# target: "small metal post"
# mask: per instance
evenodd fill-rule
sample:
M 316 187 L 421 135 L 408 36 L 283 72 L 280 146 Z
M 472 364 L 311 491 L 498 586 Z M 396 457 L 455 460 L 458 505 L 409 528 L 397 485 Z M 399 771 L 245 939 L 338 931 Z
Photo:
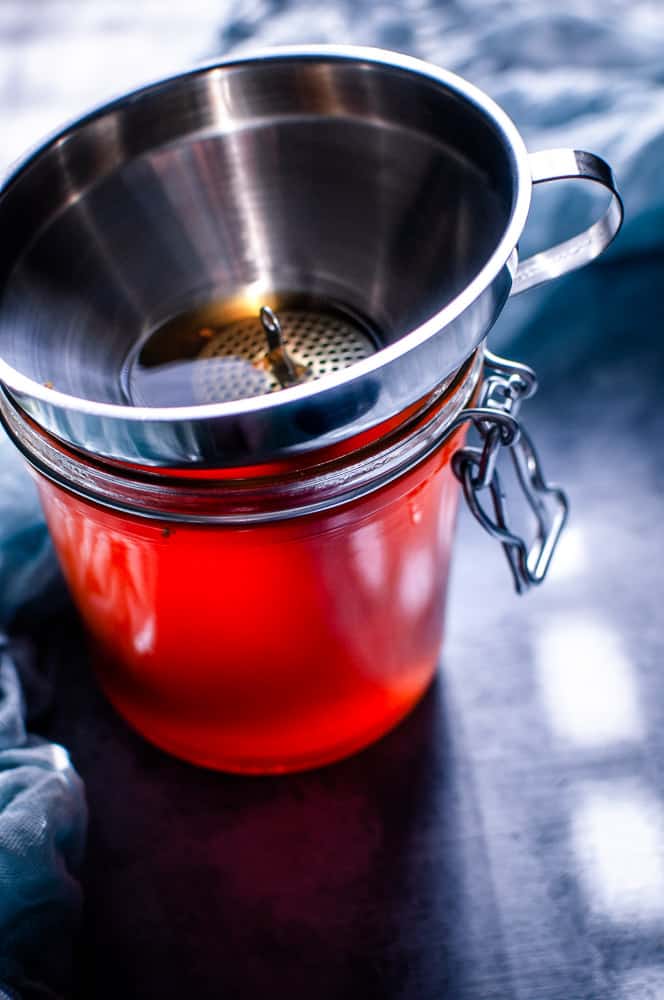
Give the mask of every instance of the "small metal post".
M 259 313 L 261 324 L 266 336 L 268 347 L 267 359 L 274 374 L 282 387 L 286 387 L 300 383 L 310 373 L 306 366 L 297 363 L 288 353 L 283 342 L 283 337 L 280 321 L 272 309 L 267 306 L 262 306 Z

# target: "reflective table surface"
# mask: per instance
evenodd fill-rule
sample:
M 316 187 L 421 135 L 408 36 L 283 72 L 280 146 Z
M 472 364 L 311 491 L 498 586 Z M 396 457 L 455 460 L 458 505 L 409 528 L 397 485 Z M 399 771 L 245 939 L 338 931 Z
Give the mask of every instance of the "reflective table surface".
M 658 1000 L 664 996 L 664 596 L 662 351 L 653 332 L 662 327 L 661 259 L 605 262 L 561 283 L 546 303 L 546 330 L 531 329 L 510 354 L 539 368 L 542 389 L 523 417 L 540 446 L 550 475 L 569 487 L 573 516 L 551 577 L 540 590 L 520 599 L 513 595 L 501 552 L 465 513 L 461 518 L 446 637 L 438 681 L 412 715 L 386 738 L 354 758 L 311 774 L 265 779 L 236 778 L 196 769 L 153 749 L 130 731 L 105 702 L 91 678 L 79 630 L 66 620 L 41 638 L 60 658 L 58 695 L 45 732 L 66 744 L 87 785 L 92 820 L 84 879 L 85 917 L 77 952 L 78 998 L 305 998 L 374 997 L 413 1000 Z M 637 323 L 636 307 L 649 319 Z

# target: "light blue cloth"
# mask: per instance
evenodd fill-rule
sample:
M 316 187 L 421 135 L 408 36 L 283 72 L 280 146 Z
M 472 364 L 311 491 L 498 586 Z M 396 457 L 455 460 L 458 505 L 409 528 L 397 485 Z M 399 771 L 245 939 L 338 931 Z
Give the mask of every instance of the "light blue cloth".
M 73 936 L 80 909 L 81 893 L 75 874 L 80 864 L 84 846 L 86 815 L 83 785 L 72 766 L 68 754 L 61 746 L 43 741 L 26 733 L 26 711 L 17 669 L 6 638 L 0 634 L 0 996 L 18 997 L 23 995 L 53 997 L 66 990 L 70 972 Z M 30 657 L 24 653 L 24 668 L 30 668 Z

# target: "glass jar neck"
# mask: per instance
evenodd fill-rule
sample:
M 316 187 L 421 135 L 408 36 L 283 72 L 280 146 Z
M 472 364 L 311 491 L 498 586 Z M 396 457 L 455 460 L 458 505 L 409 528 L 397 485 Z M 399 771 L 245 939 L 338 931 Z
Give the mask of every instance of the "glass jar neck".
M 130 515 L 164 521 L 221 524 L 247 524 L 274 521 L 316 513 L 352 502 L 398 479 L 442 445 L 460 412 L 472 403 L 481 379 L 484 352 L 480 347 L 449 382 L 441 383 L 438 391 L 373 430 L 326 449 L 270 466 L 201 470 L 150 470 L 104 463 L 67 448 L 38 427 L 0 392 L 0 416 L 11 438 L 35 470 L 68 491 L 97 504 Z

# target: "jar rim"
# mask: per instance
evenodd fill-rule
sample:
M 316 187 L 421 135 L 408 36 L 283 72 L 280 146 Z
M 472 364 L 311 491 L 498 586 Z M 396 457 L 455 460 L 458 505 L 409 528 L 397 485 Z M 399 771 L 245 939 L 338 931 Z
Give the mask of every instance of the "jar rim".
M 387 429 L 385 434 L 332 458 L 320 452 L 318 463 L 295 466 L 286 472 L 230 479 L 206 469 L 210 478 L 178 478 L 170 468 L 159 472 L 104 462 L 80 452 L 73 452 L 68 444 L 56 440 L 19 409 L 4 390 L 0 388 L 0 423 L 33 470 L 67 491 L 94 504 L 143 519 L 183 523 L 243 525 L 289 519 L 343 506 L 397 480 L 437 450 L 457 427 L 459 414 L 474 400 L 483 368 L 483 351 L 480 347 L 434 398 L 428 397 L 416 412 L 405 411 L 404 420 Z

